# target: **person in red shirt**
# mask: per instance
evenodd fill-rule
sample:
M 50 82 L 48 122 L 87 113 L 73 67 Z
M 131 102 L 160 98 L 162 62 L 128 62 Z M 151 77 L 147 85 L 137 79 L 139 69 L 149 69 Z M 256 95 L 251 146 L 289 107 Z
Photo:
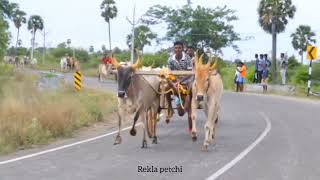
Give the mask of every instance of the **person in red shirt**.
M 106 64 L 111 64 L 112 62 L 112 58 L 109 57 L 105 54 L 103 58 L 101 60 L 102 63 L 108 65 Z

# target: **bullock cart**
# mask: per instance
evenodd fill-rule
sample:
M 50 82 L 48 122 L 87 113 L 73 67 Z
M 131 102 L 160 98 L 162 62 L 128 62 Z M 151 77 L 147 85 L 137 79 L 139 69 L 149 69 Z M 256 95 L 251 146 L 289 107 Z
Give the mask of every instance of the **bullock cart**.
M 194 80 L 194 72 L 190 71 L 171 71 L 166 68 L 163 68 L 159 70 L 142 71 L 140 70 L 135 73 L 144 77 L 153 76 L 158 76 L 160 79 L 160 85 L 158 93 L 160 96 L 160 110 L 163 110 L 164 112 L 166 122 L 169 123 L 174 113 L 174 109 L 177 110 L 179 116 L 184 116 L 187 112 L 188 118 L 188 129 L 190 133 L 192 129 L 191 107 L 192 93 L 192 84 Z M 172 102 L 175 102 L 173 107 Z M 193 140 L 197 140 L 194 137 Z

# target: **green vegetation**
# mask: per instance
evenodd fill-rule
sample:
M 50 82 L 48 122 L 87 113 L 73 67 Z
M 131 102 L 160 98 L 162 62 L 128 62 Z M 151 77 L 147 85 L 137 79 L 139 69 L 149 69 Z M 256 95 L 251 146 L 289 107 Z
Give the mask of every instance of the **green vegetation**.
M 226 6 L 222 7 L 217 7 L 213 9 L 199 6 L 193 9 L 189 2 L 188 4 L 180 8 L 172 8 L 167 6 L 157 5 L 151 7 L 143 17 L 143 22 L 149 26 L 154 25 L 163 24 L 163 23 L 167 25 L 167 33 L 163 39 L 173 41 L 179 40 L 182 41 L 189 46 L 197 47 L 202 49 L 209 48 L 216 53 L 221 52 L 221 48 L 233 46 L 237 51 L 237 47 L 233 42 L 240 40 L 239 34 L 235 33 L 232 22 L 238 19 L 234 10 L 229 10 Z
M 296 32 L 291 35 L 292 39 L 292 44 L 294 49 L 298 51 L 301 57 L 301 64 L 303 64 L 304 51 L 305 53 L 307 49 L 307 46 L 311 44 L 312 43 L 316 43 L 316 39 L 314 39 L 316 35 L 314 32 L 313 33 L 310 26 L 300 25 L 296 30 Z
M 34 145 L 42 145 L 53 141 L 58 138 L 65 137 L 71 137 L 75 130 L 89 125 L 96 122 L 106 120 L 109 114 L 115 112 L 117 103 L 116 97 L 110 93 L 106 93 L 83 89 L 81 92 L 75 92 L 73 87 L 68 86 L 56 92 L 45 92 L 39 91 L 35 83 L 39 77 L 26 75 L 18 72 L 13 73 L 13 68 L 7 65 L 0 65 L 0 143 L 0 154 L 12 152 L 18 149 L 30 148 Z
M 141 50 L 143 55 L 143 50 L 146 45 L 151 45 L 151 41 L 157 38 L 157 34 L 153 33 L 149 27 L 144 25 L 141 25 L 135 28 L 135 35 L 134 45 L 135 49 Z M 132 34 L 128 35 L 127 36 L 127 42 L 126 42 L 129 48 L 131 49 L 132 43 Z

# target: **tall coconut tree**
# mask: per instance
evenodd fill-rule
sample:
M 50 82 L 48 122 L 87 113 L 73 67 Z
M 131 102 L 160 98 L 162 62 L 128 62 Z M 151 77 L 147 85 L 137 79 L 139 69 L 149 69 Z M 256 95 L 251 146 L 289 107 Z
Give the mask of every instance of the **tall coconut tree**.
M 118 12 L 116 5 L 114 0 L 103 0 L 103 2 L 101 4 L 100 9 L 102 10 L 101 15 L 108 24 L 109 42 L 109 47 L 110 53 L 112 49 L 111 42 L 111 25 L 110 20 L 116 17 Z
M 296 30 L 296 32 L 291 35 L 292 39 L 292 44 L 294 49 L 298 51 L 301 56 L 301 64 L 303 64 L 304 56 L 304 52 L 306 52 L 307 46 L 312 43 L 316 43 L 316 41 L 315 36 L 316 36 L 315 32 L 312 31 L 310 26 L 304 25 L 300 25 Z
M 286 25 L 288 24 L 288 20 L 293 18 L 296 11 L 296 7 L 292 4 L 292 0 L 261 0 L 258 8 L 259 22 L 260 25 L 264 31 L 272 35 L 272 61 L 273 81 L 276 81 L 277 77 L 277 68 L 276 57 L 277 51 L 276 53 L 277 43 L 277 34 L 278 34 L 285 31 Z
M 33 15 L 29 18 L 28 23 L 28 30 L 31 31 L 32 35 L 33 35 L 32 40 L 32 45 L 31 60 L 32 62 L 34 55 L 34 50 L 35 42 L 36 32 L 39 30 L 43 30 L 44 26 L 44 23 L 42 18 L 38 15 Z
M 12 19 L 13 16 L 15 12 L 19 10 L 19 5 L 16 3 L 11 3 L 7 0 L 0 0 L 0 12 L 3 17 L 4 15 L 4 18 Z
M 20 30 L 21 26 L 26 23 L 27 19 L 26 21 L 26 13 L 20 10 L 18 10 L 14 12 L 13 19 L 14 24 L 17 29 L 17 36 L 16 43 L 16 47 L 17 49 L 18 45 Z

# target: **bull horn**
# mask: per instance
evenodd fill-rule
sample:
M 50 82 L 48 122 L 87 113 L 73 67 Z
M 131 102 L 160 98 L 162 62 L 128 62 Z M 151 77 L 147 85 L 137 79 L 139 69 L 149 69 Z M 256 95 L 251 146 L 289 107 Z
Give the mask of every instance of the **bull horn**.
M 199 59 L 199 62 L 202 66 L 203 64 L 203 60 L 204 54 L 202 54 Z
M 195 59 L 195 66 L 198 66 L 199 64 L 199 55 L 200 57 L 199 52 L 199 48 L 196 52 Z
M 137 53 L 137 59 L 136 63 L 132 65 L 132 68 L 135 70 L 141 67 L 142 66 L 142 62 L 139 54 L 136 49 L 135 50 Z
M 216 58 L 214 63 L 211 67 L 210 66 L 211 70 L 217 69 L 218 68 L 218 64 L 219 64 L 218 58 Z
M 117 70 L 120 66 L 120 65 L 115 56 L 112 54 L 112 64 Z

